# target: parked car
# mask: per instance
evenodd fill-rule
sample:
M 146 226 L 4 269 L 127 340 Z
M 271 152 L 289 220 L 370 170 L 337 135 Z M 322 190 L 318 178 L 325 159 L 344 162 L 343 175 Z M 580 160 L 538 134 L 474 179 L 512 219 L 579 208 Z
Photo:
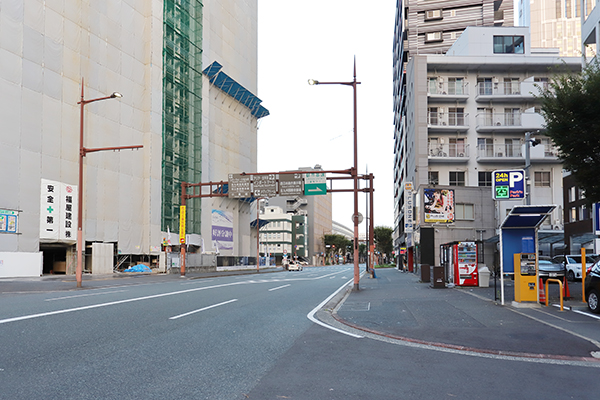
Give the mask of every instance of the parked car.
M 596 262 L 592 267 L 586 277 L 584 286 L 587 303 L 590 310 L 595 313 L 600 313 L 600 262 Z
M 303 266 L 300 264 L 296 262 L 290 262 L 288 267 L 288 271 L 301 271 L 303 270 Z
M 561 263 L 554 263 L 550 260 L 540 259 L 538 261 L 539 277 L 544 280 L 548 278 L 552 278 L 563 279 L 566 273 L 565 266 Z
M 566 275 L 568 280 L 573 281 L 582 277 L 582 273 L 581 264 L 582 260 L 581 255 L 560 255 L 556 256 L 552 259 L 553 263 L 559 263 L 564 265 L 566 270 Z M 586 256 L 586 266 L 594 264 L 594 260 L 591 256 Z

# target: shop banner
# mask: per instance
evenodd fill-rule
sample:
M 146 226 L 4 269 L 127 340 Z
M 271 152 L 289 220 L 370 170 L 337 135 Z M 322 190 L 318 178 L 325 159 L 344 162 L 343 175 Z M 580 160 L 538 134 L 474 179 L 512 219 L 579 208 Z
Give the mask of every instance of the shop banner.
M 425 223 L 453 223 L 455 220 L 454 190 L 448 189 L 433 189 L 429 188 L 424 190 L 424 205 Z

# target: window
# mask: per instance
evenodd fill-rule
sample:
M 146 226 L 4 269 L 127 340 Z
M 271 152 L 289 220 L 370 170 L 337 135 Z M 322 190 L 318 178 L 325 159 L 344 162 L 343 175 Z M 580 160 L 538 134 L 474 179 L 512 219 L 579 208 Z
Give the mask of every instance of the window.
M 520 157 L 522 156 L 520 139 L 511 138 L 507 138 L 506 140 L 505 138 L 505 156 L 508 157 Z
M 590 218 L 589 212 L 588 211 L 586 205 L 581 205 L 579 208 L 579 215 L 581 220 L 586 220 Z
M 482 171 L 478 172 L 478 186 L 481 187 L 491 187 L 492 185 L 492 172 L 485 171 Z
M 582 200 L 586 198 L 585 193 L 585 192 L 582 188 L 578 188 L 578 196 L 580 200 Z
M 450 172 L 449 173 L 449 185 L 452 186 L 465 186 L 465 172 L 463 171 L 452 171 Z
M 575 188 L 574 186 L 569 188 L 569 202 L 573 202 L 576 201 L 576 186 Z
M 504 78 L 504 94 L 511 95 L 515 95 L 520 94 L 520 83 L 519 78 Z
M 493 140 L 490 138 L 478 138 L 477 141 L 478 156 L 481 157 L 493 157 Z
M 570 222 L 576 222 L 577 220 L 577 209 L 576 207 L 572 207 L 570 211 L 571 211 L 570 216 Z
M 477 83 L 479 90 L 479 95 L 492 95 L 492 78 L 477 78 Z
M 478 122 L 478 125 L 488 126 L 492 126 L 493 124 L 493 109 L 491 108 L 478 108 L 477 111 L 478 119 L 477 124 Z M 481 86 L 480 89 L 481 91 Z
M 449 156 L 452 157 L 464 157 L 465 155 L 465 139 L 463 138 L 450 138 L 449 141 Z
M 520 115 L 520 109 L 518 108 L 506 108 L 504 109 L 505 117 L 505 125 L 508 126 L 520 126 L 521 124 Z
M 549 88 L 549 78 L 545 77 L 534 77 L 534 82 L 541 88 L 539 89 L 545 90 Z
M 534 183 L 536 187 L 550 187 L 550 172 L 548 171 L 536 171 L 534 174 L 534 179 L 535 183 Z
M 430 94 L 437 94 L 438 92 L 438 81 L 437 77 L 429 77 L 428 80 L 428 89 Z
M 494 36 L 494 53 L 509 54 L 524 54 L 524 36 Z
M 455 209 L 456 219 L 459 220 L 473 220 L 474 218 L 474 205 L 472 204 L 465 204 L 457 203 Z
M 425 42 L 429 42 L 442 41 L 442 32 L 440 31 L 436 31 L 438 32 L 430 32 L 426 34 L 425 38 Z
M 448 81 L 448 94 L 457 95 L 461 95 L 465 94 L 464 91 L 464 78 L 460 77 L 461 78 L 449 78 Z
M 438 10 L 429 10 L 425 12 L 425 20 L 441 19 L 443 18 L 441 9 L 436 9 Z
M 450 107 L 448 110 L 449 125 L 452 126 L 460 126 L 465 125 L 465 121 L 464 108 L 460 107 Z
M 428 113 L 429 119 L 428 124 L 431 125 L 439 125 L 439 117 L 438 108 L 436 107 L 428 107 Z
M 439 184 L 439 172 L 437 171 L 429 171 L 428 174 L 428 181 L 430 185 L 435 185 Z

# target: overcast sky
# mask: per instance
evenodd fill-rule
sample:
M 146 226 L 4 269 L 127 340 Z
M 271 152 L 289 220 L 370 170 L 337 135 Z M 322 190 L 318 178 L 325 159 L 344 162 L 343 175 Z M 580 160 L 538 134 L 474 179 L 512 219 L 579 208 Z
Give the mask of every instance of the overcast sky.
M 358 90 L 358 174 L 373 173 L 375 177 L 375 226 L 393 226 L 393 43 L 396 0 L 380 0 L 369 2 L 353 0 L 307 0 L 300 2 L 281 0 L 258 0 L 258 96 L 271 114 L 259 120 L 258 139 L 258 172 L 275 172 L 319 165 L 326 170 L 348 169 L 353 166 L 353 95 L 351 86 L 332 85 L 310 86 L 307 82 L 309 78 L 324 81 L 353 81 L 353 60 L 356 55 Z M 351 193 L 333 193 L 333 220 L 352 228 L 353 201 Z M 359 211 L 364 215 L 366 211 L 365 194 L 359 193 Z M 352 180 L 335 183 L 335 188 L 352 188 Z M 364 230 L 364 222 L 359 229 Z

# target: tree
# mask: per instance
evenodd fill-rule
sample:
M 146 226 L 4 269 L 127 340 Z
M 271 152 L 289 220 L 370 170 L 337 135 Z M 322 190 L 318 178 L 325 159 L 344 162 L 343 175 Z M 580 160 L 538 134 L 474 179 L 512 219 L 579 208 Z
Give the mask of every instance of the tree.
M 580 188 L 584 190 L 587 199 L 591 202 L 600 201 L 600 137 L 600 114 L 598 106 L 600 102 L 600 66 L 594 62 L 583 69 L 581 73 L 574 73 L 557 75 L 549 86 L 539 97 L 543 101 L 541 110 L 546 122 L 546 135 L 551 138 L 558 149 L 558 156 L 563 162 L 563 168 L 572 172 Z
M 393 245 L 392 234 L 393 230 L 388 227 L 379 226 L 374 228 L 374 239 L 376 246 L 376 250 L 382 253 L 385 253 L 390 258 L 393 250 Z

